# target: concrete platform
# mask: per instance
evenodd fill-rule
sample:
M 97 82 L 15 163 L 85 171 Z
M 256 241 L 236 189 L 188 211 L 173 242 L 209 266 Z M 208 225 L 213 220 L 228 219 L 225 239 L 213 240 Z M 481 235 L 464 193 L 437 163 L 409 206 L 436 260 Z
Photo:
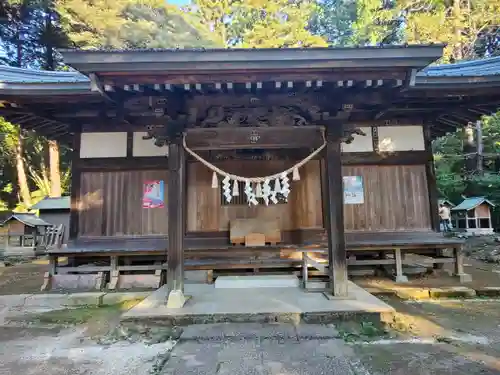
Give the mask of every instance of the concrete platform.
M 295 288 L 299 288 L 299 278 L 295 275 L 250 275 L 248 276 L 218 276 L 215 282 L 215 288 L 227 288 L 225 289 L 234 288 L 243 289 L 262 288 L 286 288 L 290 287 Z
M 169 325 L 181 325 L 232 322 L 245 322 L 266 323 L 270 322 L 307 323 L 328 323 L 346 319 L 364 318 L 368 317 L 378 319 L 384 314 L 390 314 L 394 312 L 393 308 L 353 283 L 349 282 L 349 299 L 329 300 L 321 293 L 311 293 L 299 288 L 274 288 L 238 289 L 226 289 L 216 288 L 212 285 L 189 284 L 185 285 L 185 294 L 191 297 L 183 308 L 177 309 L 168 309 L 165 305 L 167 294 L 166 285 L 159 289 L 129 311 L 122 315 L 122 322 L 130 321 Z

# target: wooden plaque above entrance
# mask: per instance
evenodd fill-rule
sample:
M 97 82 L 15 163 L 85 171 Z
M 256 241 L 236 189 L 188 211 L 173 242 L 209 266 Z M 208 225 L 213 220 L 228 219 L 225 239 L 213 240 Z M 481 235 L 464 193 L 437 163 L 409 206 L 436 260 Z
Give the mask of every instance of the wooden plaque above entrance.
M 293 148 L 317 148 L 323 144 L 322 128 L 318 127 L 282 127 L 264 128 L 246 127 L 244 128 L 206 128 L 188 129 L 186 139 L 187 146 L 193 150 L 207 150 L 252 149 Z

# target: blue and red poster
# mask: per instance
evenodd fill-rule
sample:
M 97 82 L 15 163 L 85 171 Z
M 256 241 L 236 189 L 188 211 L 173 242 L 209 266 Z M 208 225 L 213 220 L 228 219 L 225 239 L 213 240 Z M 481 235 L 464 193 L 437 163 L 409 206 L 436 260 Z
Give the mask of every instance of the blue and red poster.
M 142 208 L 164 208 L 164 180 L 153 180 L 151 181 L 146 181 L 143 186 L 143 199 Z

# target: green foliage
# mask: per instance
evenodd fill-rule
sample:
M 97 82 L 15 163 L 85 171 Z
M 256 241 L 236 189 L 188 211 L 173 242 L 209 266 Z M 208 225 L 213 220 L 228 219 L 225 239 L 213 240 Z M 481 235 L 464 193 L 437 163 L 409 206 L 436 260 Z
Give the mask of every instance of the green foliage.
M 353 41 L 353 24 L 356 18 L 357 10 L 356 1 L 352 0 L 323 0 L 319 2 L 310 22 L 310 30 L 316 35 L 320 35 L 324 37 L 330 45 L 343 46 L 350 45 Z
M 321 37 L 313 34 L 307 29 L 309 21 L 316 10 L 315 4 L 310 1 L 300 1 L 276 0 L 271 2 L 263 0 L 253 0 L 242 3 L 242 10 L 253 20 L 251 27 L 241 34 L 241 47 L 252 48 L 310 47 L 317 46 L 327 46 L 326 41 Z
M 457 204 L 461 201 L 466 190 L 469 196 L 484 196 L 496 203 L 500 205 L 500 176 L 499 172 L 500 162 L 500 115 L 497 113 L 496 115 L 483 118 L 482 132 L 483 150 L 484 157 L 483 168 L 483 173 L 477 172 L 471 175 L 466 175 L 464 171 L 464 157 L 462 153 L 462 141 L 465 133 L 461 130 L 436 140 L 433 145 L 435 162 L 437 183 L 440 195 L 449 199 Z M 494 217 L 497 224 L 500 224 L 500 213 L 496 209 Z
M 314 35 L 308 28 L 311 19 L 317 10 L 315 2 L 306 0 L 277 0 L 272 2 L 265 0 L 216 1 L 210 0 L 196 0 L 190 10 L 191 16 L 198 19 L 208 27 L 214 34 L 213 39 L 219 45 L 228 47 L 261 48 L 303 47 L 320 46 L 326 46 L 326 41 L 318 35 Z
M 197 47 L 209 47 L 215 45 L 209 38 L 205 38 L 208 33 L 203 33 L 206 29 L 190 22 L 190 18 L 184 16 L 182 11 L 161 1 L 151 0 L 134 1 L 130 0 L 57 0 L 56 2 L 62 25 L 71 40 L 80 48 L 174 48 Z

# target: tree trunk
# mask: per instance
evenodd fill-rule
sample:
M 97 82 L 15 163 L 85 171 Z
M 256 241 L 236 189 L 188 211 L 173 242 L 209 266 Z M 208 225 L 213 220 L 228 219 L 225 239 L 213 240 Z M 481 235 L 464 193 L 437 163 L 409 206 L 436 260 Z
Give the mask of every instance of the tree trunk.
M 23 154 L 23 138 L 21 133 L 19 133 L 15 150 L 16 169 L 17 171 L 19 189 L 21 196 L 22 201 L 26 208 L 29 208 L 31 205 L 31 198 L 25 168 Z
M 47 43 L 45 47 L 46 48 L 45 53 L 45 70 L 54 70 L 55 66 L 53 46 L 52 39 L 54 36 L 54 32 L 52 22 L 52 1 L 49 0 L 46 5 L 45 14 L 46 12 L 45 19 L 45 31 Z
M 477 165 L 476 152 L 477 151 L 476 144 L 474 140 L 474 130 L 470 123 L 465 127 L 464 132 L 463 150 L 464 158 L 464 176 L 463 174 L 465 185 L 464 193 L 467 197 L 473 195 L 473 176 L 476 170 Z
M 453 55 L 455 62 L 462 60 L 464 57 L 462 41 L 462 29 L 461 16 L 462 18 L 460 0 L 453 0 L 453 8 L 454 28 L 455 38 L 456 38 Z
M 49 147 L 49 159 L 50 181 L 51 185 L 50 192 L 50 197 L 60 197 L 62 194 L 61 182 L 60 167 L 60 158 L 59 147 L 57 141 L 51 140 L 48 141 Z

